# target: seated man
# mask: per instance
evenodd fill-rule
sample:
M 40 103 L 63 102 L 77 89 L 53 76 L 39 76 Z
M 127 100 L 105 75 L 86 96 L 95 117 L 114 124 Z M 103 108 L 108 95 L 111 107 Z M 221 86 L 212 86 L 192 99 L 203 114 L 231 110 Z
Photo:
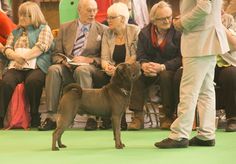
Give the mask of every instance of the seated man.
M 224 0 L 224 8 L 227 14 L 229 14 L 233 16 L 235 21 L 236 21 L 236 0 Z
M 235 100 L 236 94 L 236 63 L 236 57 L 235 59 L 236 52 L 236 48 L 233 46 L 236 45 L 236 31 L 232 29 L 236 25 L 232 16 L 228 14 L 224 14 L 222 15 L 222 19 L 223 25 L 227 28 L 225 28 L 229 43 L 231 50 L 225 54 L 217 56 L 217 64 L 215 70 L 215 78 L 214 80 L 219 87 L 220 85 L 219 95 L 221 95 L 219 100 L 222 101 L 223 104 L 222 104 L 226 114 L 227 124 L 225 130 L 227 132 L 236 132 L 236 98 Z M 227 58 L 229 54 L 230 58 Z
M 177 74 L 176 75 L 176 71 L 180 68 L 181 64 L 180 41 L 181 33 L 175 30 L 172 24 L 172 10 L 169 4 L 163 1 L 160 1 L 151 8 L 150 15 L 151 23 L 147 26 L 142 29 L 139 35 L 138 45 L 137 52 L 137 59 L 141 64 L 141 68 L 143 72 L 142 76 L 138 79 L 134 85 L 133 91 L 130 102 L 130 110 L 134 112 L 134 116 L 132 121 L 127 128 L 130 130 L 138 130 L 144 128 L 144 122 L 143 109 L 145 101 L 147 94 L 148 87 L 155 83 L 160 84 L 161 97 L 163 108 L 164 116 L 161 120 L 161 128 L 165 129 L 169 128 L 174 119 L 175 115 L 178 93 L 175 92 L 176 88 L 174 86 L 174 78 Z
M 56 125 L 54 115 L 56 113 L 60 98 L 60 95 L 62 91 L 62 87 L 74 81 L 80 84 L 84 88 L 93 88 L 93 82 L 92 77 L 95 72 L 99 70 L 100 60 L 100 54 L 102 34 L 105 28 L 105 26 L 95 21 L 95 16 L 97 12 L 97 5 L 95 0 L 79 0 L 78 7 L 79 19 L 64 24 L 60 27 L 58 39 L 57 37 L 56 42 L 55 52 L 52 60 L 54 64 L 49 69 L 47 74 L 45 87 L 46 93 L 47 118 L 45 120 L 38 129 L 42 131 L 54 129 Z M 68 63 L 67 57 L 72 61 L 74 65 Z M 83 65 L 76 66 L 80 63 L 83 63 Z

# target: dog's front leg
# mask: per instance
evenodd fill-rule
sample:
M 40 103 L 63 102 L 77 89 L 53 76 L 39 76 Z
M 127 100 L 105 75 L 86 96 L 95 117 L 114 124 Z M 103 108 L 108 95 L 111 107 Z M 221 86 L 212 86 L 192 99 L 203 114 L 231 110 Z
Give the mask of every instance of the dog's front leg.
M 121 142 L 120 123 L 121 125 L 121 116 L 113 115 L 112 117 L 113 131 L 115 143 L 115 147 L 118 149 L 121 149 L 126 146 Z

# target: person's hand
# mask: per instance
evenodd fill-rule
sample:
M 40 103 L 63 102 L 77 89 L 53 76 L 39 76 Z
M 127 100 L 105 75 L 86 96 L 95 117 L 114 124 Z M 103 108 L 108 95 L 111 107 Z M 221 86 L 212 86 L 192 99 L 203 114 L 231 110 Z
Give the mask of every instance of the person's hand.
M 158 70 L 157 72 L 156 68 L 158 64 L 159 63 L 147 62 L 149 63 L 144 63 L 141 65 L 141 69 L 143 70 L 145 76 L 154 77 L 152 76 L 157 76 Z
M 182 32 L 183 31 L 183 27 L 181 21 L 180 16 L 178 16 L 173 19 L 173 24 L 176 30 Z
M 149 65 L 150 72 L 158 74 L 159 73 L 162 71 L 162 67 L 161 64 L 152 62 L 150 62 Z
M 65 60 L 64 60 L 60 63 L 66 67 L 72 72 L 73 70 L 72 66 Z
M 20 64 L 16 62 L 15 63 L 14 65 L 15 69 L 20 70 L 22 70 L 24 68 L 23 65 L 24 64 Z
M 92 63 L 94 59 L 92 58 L 81 56 L 75 56 L 72 60 L 73 62 L 80 63 L 88 63 L 88 64 Z
M 112 76 L 114 74 L 115 70 L 115 66 L 110 64 L 108 64 L 105 69 L 105 71 L 107 75 Z
M 19 63 L 17 64 L 22 65 L 27 64 L 27 63 L 26 59 L 22 57 L 22 56 L 17 53 L 15 53 L 13 57 L 13 60 L 17 62 L 15 63 Z
M 10 60 L 12 60 L 16 62 L 21 65 L 27 64 L 27 60 L 23 57 L 21 56 L 24 56 L 20 54 L 9 48 L 10 49 L 6 49 L 5 53 L 6 57 Z

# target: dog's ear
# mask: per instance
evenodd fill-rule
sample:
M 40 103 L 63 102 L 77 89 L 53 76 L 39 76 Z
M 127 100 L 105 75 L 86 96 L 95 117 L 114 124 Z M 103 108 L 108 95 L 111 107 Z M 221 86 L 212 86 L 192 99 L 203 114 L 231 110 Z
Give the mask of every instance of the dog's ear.
M 119 79 L 122 80 L 127 80 L 125 81 L 130 80 L 131 76 L 131 68 L 130 64 L 124 63 L 122 63 L 118 65 L 116 69 L 115 74 L 118 74 L 115 76 L 119 76 Z
M 136 62 L 131 64 L 126 63 L 122 63 L 118 65 L 116 69 L 115 74 L 118 74 L 115 76 L 119 76 L 119 79 L 132 81 L 137 79 L 141 74 L 141 72 L 140 63 Z

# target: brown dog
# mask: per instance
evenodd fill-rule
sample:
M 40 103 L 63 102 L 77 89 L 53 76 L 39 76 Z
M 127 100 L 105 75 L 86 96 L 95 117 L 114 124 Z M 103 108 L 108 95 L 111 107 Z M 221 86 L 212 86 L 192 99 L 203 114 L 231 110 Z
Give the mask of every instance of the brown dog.
M 77 83 L 69 84 L 64 90 L 64 94 L 61 99 L 59 106 L 58 112 L 57 127 L 53 133 L 52 142 L 52 150 L 60 150 L 58 149 L 67 147 L 61 142 L 61 137 L 66 128 L 71 124 L 76 114 L 87 114 L 106 117 L 112 117 L 113 131 L 115 143 L 115 147 L 118 149 L 122 149 L 125 145 L 121 142 L 120 135 L 120 128 L 121 118 L 129 104 L 129 101 L 133 82 L 141 75 L 140 65 L 138 63 L 130 64 L 122 63 L 117 66 L 114 76 L 113 76 L 110 83 L 100 89 L 82 89 Z M 55 145 L 57 141 L 59 148 Z

